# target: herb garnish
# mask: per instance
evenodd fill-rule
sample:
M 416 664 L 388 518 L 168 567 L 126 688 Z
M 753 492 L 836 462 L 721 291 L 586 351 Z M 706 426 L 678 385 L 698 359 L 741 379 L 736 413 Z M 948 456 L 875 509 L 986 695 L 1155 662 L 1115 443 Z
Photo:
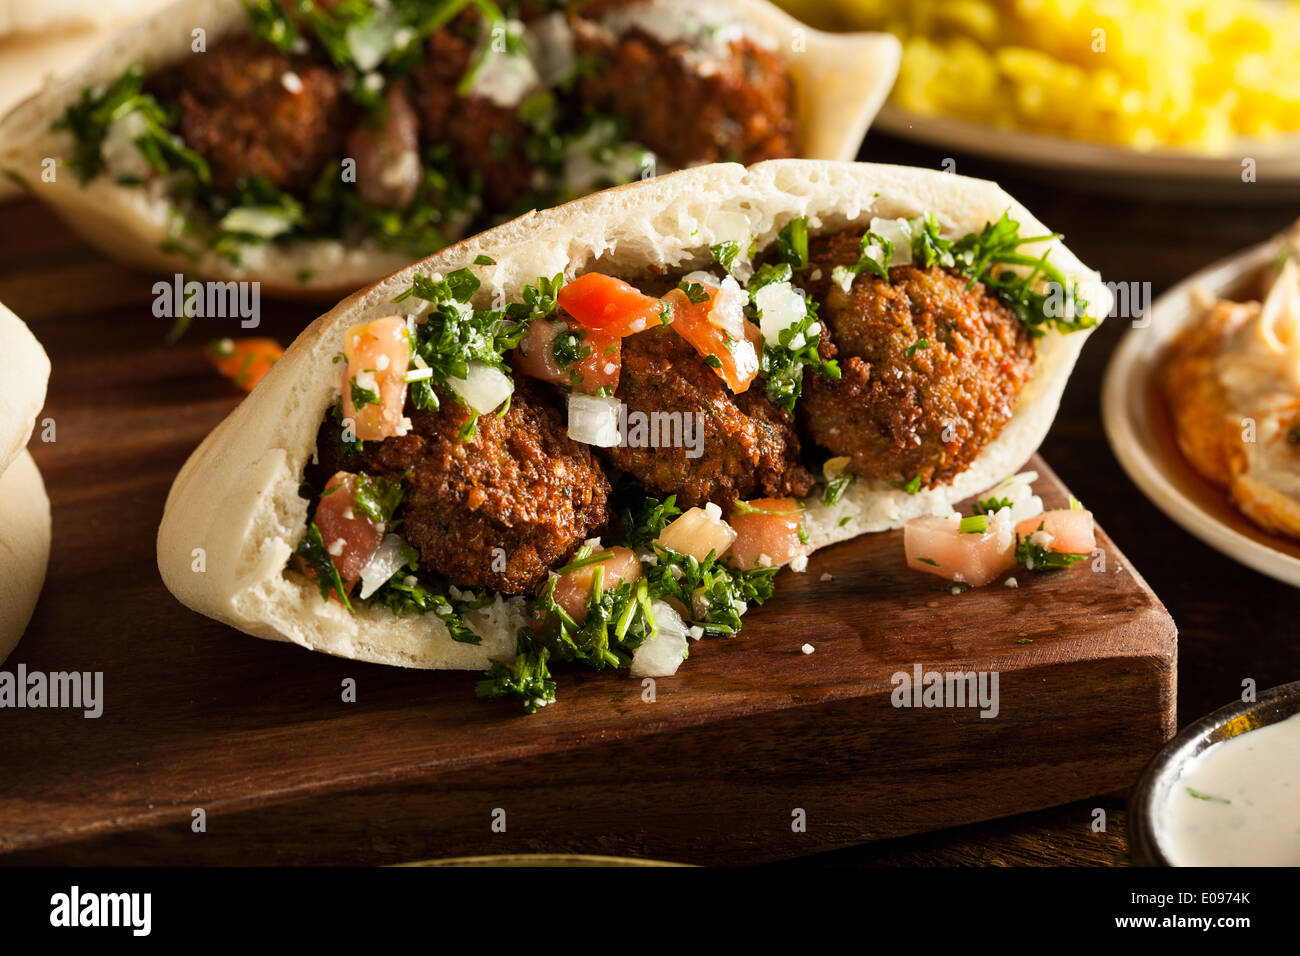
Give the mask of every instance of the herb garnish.
M 806 268 L 809 262 L 808 237 L 808 225 L 806 217 L 798 217 L 787 223 L 779 232 L 775 242 L 777 251 L 782 261 L 797 271 Z
M 308 568 L 313 571 L 323 599 L 328 599 L 332 593 L 336 595 L 345 608 L 351 611 L 352 607 L 338 570 L 324 543 L 320 530 L 314 521 L 309 521 L 303 538 L 296 549 L 296 553 Z

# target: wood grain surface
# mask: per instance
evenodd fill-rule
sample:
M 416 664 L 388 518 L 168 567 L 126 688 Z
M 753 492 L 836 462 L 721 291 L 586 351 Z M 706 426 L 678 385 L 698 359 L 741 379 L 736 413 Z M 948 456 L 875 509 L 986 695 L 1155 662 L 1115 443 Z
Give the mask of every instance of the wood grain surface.
M 477 853 L 588 852 L 725 863 L 788 859 L 839 848 L 835 862 L 974 862 L 966 848 L 988 844 L 987 830 L 907 846 L 904 835 L 1042 808 L 1123 789 L 1173 728 L 1175 641 L 1171 621 L 1118 548 L 1103 535 L 1107 570 L 1019 576 L 1022 586 L 951 594 L 935 579 L 903 568 L 900 533 L 866 537 L 815 555 L 805 576 L 784 575 L 776 602 L 752 613 L 740 639 L 702 643 L 675 678 L 659 680 L 655 704 L 643 703 L 640 683 L 624 676 L 560 670 L 560 704 L 526 718 L 510 703 L 476 701 L 470 674 L 413 672 L 343 661 L 242 635 L 182 608 L 163 589 L 154 565 L 154 535 L 170 480 L 191 449 L 239 400 L 199 355 L 204 340 L 238 332 L 234 320 L 199 320 L 179 347 L 163 344 L 167 322 L 150 315 L 152 278 L 107 265 L 39 207 L 28 203 L 0 210 L 0 297 L 29 321 L 55 361 L 47 409 L 57 440 L 33 446 L 54 507 L 54 549 L 43 599 L 8 668 L 105 672 L 104 716 L 94 721 L 70 711 L 5 711 L 0 747 L 0 860 L 7 862 L 388 862 Z M 1001 713 L 986 721 L 973 710 L 899 710 L 889 704 L 890 675 L 919 663 L 927 670 L 997 670 Z M 1094 800 L 1064 811 L 1076 853 L 1109 863 L 1124 852 L 1092 829 Z M 311 308 L 266 302 L 261 330 L 287 340 L 315 314 Z M 1066 489 L 1045 471 L 1047 505 L 1064 504 Z M 843 848 L 877 840 L 872 857 L 845 859 Z M 343 679 L 357 680 L 358 702 L 341 702 Z M 1107 524 L 1108 503 L 1076 488 Z M 1027 837 L 1005 859 L 1033 857 Z M 497 808 L 506 811 L 506 833 L 490 829 Z M 807 814 L 807 832 L 791 830 L 796 808 Z M 207 833 L 191 829 L 195 809 L 206 814 Z

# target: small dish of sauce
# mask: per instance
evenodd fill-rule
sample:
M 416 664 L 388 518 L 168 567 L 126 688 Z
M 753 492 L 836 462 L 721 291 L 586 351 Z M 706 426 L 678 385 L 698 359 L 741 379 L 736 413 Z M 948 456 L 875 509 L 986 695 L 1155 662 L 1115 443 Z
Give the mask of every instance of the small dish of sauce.
M 1240 733 L 1212 745 L 1188 759 L 1154 808 L 1155 838 L 1166 860 L 1174 866 L 1300 866 L 1300 712 L 1284 719 Z

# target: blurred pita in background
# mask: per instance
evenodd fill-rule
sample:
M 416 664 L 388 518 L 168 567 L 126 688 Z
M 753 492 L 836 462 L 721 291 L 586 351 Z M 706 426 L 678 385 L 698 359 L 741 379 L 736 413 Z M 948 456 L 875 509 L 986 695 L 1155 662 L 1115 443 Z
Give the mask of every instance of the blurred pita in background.
M 76 68 L 99 46 L 128 24 L 151 14 L 171 0 L 42 0 L 38 4 L 25 0 L 0 0 L 0 115 L 7 113 L 13 106 L 37 92 L 48 79 Z M 6 178 L 0 178 L 0 202 L 12 200 L 23 191 L 18 185 Z

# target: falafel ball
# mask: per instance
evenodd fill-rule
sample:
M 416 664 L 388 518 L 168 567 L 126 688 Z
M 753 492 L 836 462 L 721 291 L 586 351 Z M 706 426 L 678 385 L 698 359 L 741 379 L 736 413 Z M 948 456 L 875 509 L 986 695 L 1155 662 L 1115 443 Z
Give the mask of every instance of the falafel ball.
M 184 142 L 207 160 L 216 189 L 232 190 L 243 177 L 260 177 L 276 188 L 294 192 L 309 189 L 329 160 L 341 154 L 343 139 L 352 110 L 343 96 L 338 74 L 310 56 L 284 54 L 269 45 L 243 37 L 219 43 L 203 56 L 192 57 L 150 81 L 150 88 L 179 106 L 180 132 Z
M 612 465 L 636 478 L 649 491 L 661 497 L 676 493 L 678 505 L 684 508 L 712 502 L 729 512 L 734 501 L 763 497 L 801 497 L 810 491 L 815 479 L 800 463 L 800 444 L 791 415 L 770 401 L 757 384 L 739 395 L 733 394 L 686 340 L 670 327 L 658 326 L 623 339 L 620 381 L 616 395 L 628 408 L 629 434 L 635 429 L 634 414 L 677 413 L 695 413 L 699 429 L 698 457 L 688 457 L 691 447 L 633 447 L 631 443 L 606 450 Z
M 428 145 L 447 147 L 450 162 L 463 183 L 473 188 L 481 180 L 481 193 L 491 209 L 508 209 L 532 191 L 535 167 L 524 152 L 529 130 L 515 107 L 501 106 L 482 96 L 463 95 L 459 87 L 477 52 L 482 19 L 471 9 L 429 36 L 424 61 L 412 71 L 411 79 L 422 137 Z
M 1035 346 L 1030 332 L 1003 303 L 978 282 L 968 289 L 968 279 L 942 268 L 891 267 L 888 281 L 868 274 L 858 275 L 847 292 L 830 280 L 832 268 L 858 261 L 860 233 L 845 232 L 811 241 L 810 268 L 796 274 L 796 281 L 821 302 L 819 315 L 826 329 L 819 351 L 823 358 L 837 357 L 842 375 L 836 381 L 806 375 L 801 411 L 807 435 L 834 455 L 851 457 L 849 470 L 860 477 L 903 485 L 917 480 L 927 488 L 948 482 L 965 469 L 1009 421 L 1020 392 L 1034 374 Z
M 520 380 L 505 416 L 479 415 L 474 437 L 463 441 L 459 434 L 471 417 L 470 410 L 445 393 L 440 393 L 441 410 L 412 412 L 412 430 L 406 435 L 364 444 L 359 453 L 344 459 L 335 439 L 337 425 L 329 419 L 317 437 L 318 463 L 307 468 L 307 481 L 320 488 L 335 471 L 363 472 L 401 481 L 406 496 L 400 512 L 402 537 L 420 552 L 420 568 L 443 575 L 460 587 L 491 588 L 506 594 L 530 594 L 547 578 L 548 571 L 566 561 L 583 541 L 601 530 L 608 521 L 610 484 L 588 447 L 569 440 L 561 413 L 538 398 L 532 385 Z
M 731 41 L 725 51 L 703 56 L 683 41 L 666 43 L 635 26 L 618 34 L 600 25 L 594 18 L 627 3 L 604 3 L 580 7 L 574 18 L 576 53 L 594 65 L 579 85 L 582 102 L 599 113 L 621 117 L 628 123 L 628 136 L 674 167 L 721 161 L 753 162 L 800 155 L 800 139 L 793 81 L 780 54 L 745 37 Z

